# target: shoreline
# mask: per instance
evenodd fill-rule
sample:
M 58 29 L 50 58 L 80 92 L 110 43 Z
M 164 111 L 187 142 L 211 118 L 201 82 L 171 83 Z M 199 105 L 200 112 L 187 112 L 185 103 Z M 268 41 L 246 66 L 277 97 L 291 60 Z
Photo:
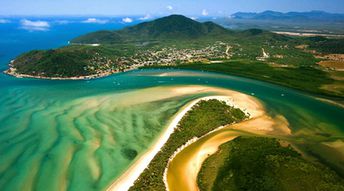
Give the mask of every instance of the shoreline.
M 256 99 L 248 95 L 238 92 L 230 90 L 226 90 L 214 88 L 210 88 L 209 91 L 217 92 L 218 96 L 208 96 L 196 99 L 190 102 L 181 109 L 172 119 L 172 120 L 154 145 L 145 153 L 139 158 L 118 178 L 106 189 L 107 191 L 126 190 L 133 186 L 135 182 L 140 176 L 144 170 L 148 167 L 150 163 L 159 152 L 168 140 L 170 136 L 178 125 L 180 121 L 188 111 L 192 109 L 193 106 L 202 100 L 217 99 L 225 102 L 229 105 L 237 108 L 241 108 L 244 112 L 254 116 L 261 113 L 261 111 L 252 111 L 252 105 L 256 106 L 257 104 L 260 106 Z M 180 89 L 176 89 L 176 91 L 186 92 L 191 91 L 184 88 Z
M 40 76 L 24 74 L 16 73 L 16 69 L 12 67 L 10 67 L 10 68 L 2 72 L 4 73 L 4 74 L 18 78 L 29 78 L 34 79 L 53 80 L 88 80 L 97 79 L 110 76 L 111 75 L 126 72 L 133 70 L 138 69 L 138 67 L 134 67 L 120 71 L 103 72 L 103 73 L 96 74 L 85 76 L 64 77 L 54 77 Z
M 145 153 L 131 166 L 122 175 L 118 178 L 106 189 L 107 191 L 128 190 L 134 183 L 141 174 L 148 166 L 151 161 L 164 145 L 167 141 L 172 133 L 173 133 L 179 122 L 190 109 L 201 100 L 205 98 L 200 98 L 195 100 L 183 107 L 181 111 L 180 111 L 174 116 L 172 121 L 171 121 L 166 129 L 158 139 L 157 144 L 156 142 L 154 146 Z
M 259 112 L 254 113 L 250 118 L 239 123 L 229 124 L 225 126 L 221 126 L 210 132 L 209 132 L 201 137 L 191 139 L 177 149 L 169 159 L 168 163 L 164 171 L 164 176 L 163 178 L 167 191 L 172 191 L 177 190 L 180 188 L 187 190 L 196 191 L 198 190 L 197 177 L 204 161 L 211 155 L 218 151 L 220 145 L 226 142 L 230 141 L 242 134 L 234 131 L 239 130 L 248 133 L 253 133 L 259 135 L 265 135 L 273 133 L 285 135 L 290 135 L 290 130 L 286 129 L 289 124 L 285 122 L 283 118 L 280 117 L 272 118 L 268 116 L 262 106 L 257 105 L 256 109 L 259 110 L 264 111 L 263 113 Z M 257 124 L 261 124 L 263 127 L 257 127 Z M 173 188 L 173 185 L 178 185 L 178 188 Z
M 195 158 L 197 158 L 197 161 L 186 161 L 184 162 L 189 164 L 184 166 L 183 166 L 188 173 L 183 179 L 188 183 L 183 185 L 184 189 L 186 189 L 192 191 L 198 191 L 197 178 L 199 172 L 201 168 L 204 161 L 210 156 L 218 151 L 218 147 L 213 145 L 209 146 L 208 144 L 207 147 L 201 151 L 200 150 L 201 154 L 195 155 Z M 212 134 L 215 131 L 211 132 L 210 132 L 199 138 L 190 140 L 184 145 L 179 148 L 169 160 L 168 166 L 166 166 L 164 173 L 164 177 L 163 177 L 165 185 L 167 191 L 170 191 L 179 190 L 180 187 L 171 190 L 169 185 L 173 185 L 174 184 L 169 184 L 168 177 L 169 168 L 171 163 L 175 158 L 177 156 L 190 146 Z M 221 140 L 221 145 L 236 138 L 237 138 L 239 133 L 231 133 L 233 134 L 227 133 L 229 134 L 225 137 L 221 137 L 220 142 Z M 218 131 L 224 128 L 225 127 L 220 127 L 214 130 Z M 180 186 L 182 185 L 177 185 Z
M 167 165 L 164 170 L 163 179 L 164 184 L 167 191 L 170 191 L 168 181 L 167 175 L 168 177 L 168 171 L 170 164 L 176 156 L 186 148 L 191 145 L 203 138 L 208 136 L 226 127 L 226 126 L 236 124 L 234 123 L 223 126 L 221 126 L 207 133 L 200 137 L 194 137 L 181 146 L 169 157 Z M 250 112 L 246 111 L 246 108 L 241 108 L 237 106 L 231 98 L 232 97 L 226 96 L 210 96 L 205 98 L 208 99 L 217 99 L 217 100 L 226 102 L 227 105 L 238 108 L 239 108 L 246 113 L 245 114 L 249 116 L 249 118 L 243 121 L 251 120 L 252 119 L 251 114 Z M 203 161 L 203 158 L 201 158 L 201 165 Z M 195 173 L 191 173 L 188 175 L 193 174 Z M 207 155 L 209 154 L 208 152 Z
M 185 149 L 198 141 L 212 134 L 225 128 L 227 126 L 221 126 L 217 128 L 200 137 L 195 137 L 186 142 L 185 144 L 178 148 L 168 160 L 168 163 L 164 170 L 163 179 L 165 185 L 166 191 L 171 191 L 169 187 L 168 178 L 168 171 L 171 163 L 177 155 L 184 151 Z M 197 176 L 199 171 L 202 166 L 203 162 L 206 160 L 207 156 L 214 154 L 217 150 L 213 149 L 212 148 L 211 153 L 209 149 L 205 152 L 203 151 L 202 156 L 198 156 L 197 159 L 198 159 L 197 164 L 195 163 L 192 165 L 194 169 L 188 169 L 189 174 L 189 178 L 196 182 L 197 180 Z M 230 137 L 225 142 L 229 141 L 239 136 L 234 135 Z
M 154 67 L 149 67 L 138 66 L 134 67 L 129 68 L 131 69 L 126 69 L 122 71 L 110 72 L 106 72 L 99 74 L 91 75 L 87 76 L 69 77 L 55 77 L 37 76 L 24 74 L 20 74 L 15 72 L 15 68 L 11 67 L 3 72 L 4 74 L 18 78 L 29 78 L 33 79 L 52 80 L 59 80 L 63 81 L 68 80 L 91 80 L 98 79 L 110 76 L 111 75 L 131 71 L 138 69 L 159 69 Z M 337 99 L 341 99 L 343 97 L 336 95 L 331 95 L 320 93 L 318 93 L 306 90 L 284 85 L 273 81 L 269 81 L 248 77 L 246 76 L 227 74 L 219 72 L 207 71 L 206 72 L 223 75 L 231 77 L 238 77 L 247 79 L 257 81 L 274 85 L 279 86 L 285 88 L 289 88 L 294 91 L 303 93 L 315 98 L 316 99 L 321 100 L 328 103 L 342 107 L 344 107 L 344 103 L 340 103 Z M 163 77 L 168 76 L 172 74 L 167 73 L 158 75 L 156 76 Z M 191 69 L 190 71 L 197 72 L 203 72 L 205 71 L 195 69 Z M 186 71 L 190 69 L 183 69 L 184 70 Z M 325 96 L 328 98 L 323 98 Z M 177 69 L 179 68 L 175 68 L 173 69 Z
M 204 161 L 209 155 L 214 154 L 217 150 L 217 148 L 214 148 L 214 144 L 212 144 L 212 148 L 206 148 L 200 151 L 201 155 L 196 155 L 197 161 L 192 162 L 188 165 L 184 166 L 185 171 L 187 171 L 187 175 L 185 172 L 185 176 L 178 174 L 183 177 L 182 180 L 188 180 L 186 185 L 183 185 L 183 189 L 190 190 L 198 190 L 197 181 L 197 176 L 200 169 Z M 207 133 L 200 137 L 195 137 L 191 139 L 184 144 L 180 147 L 173 153 L 168 160 L 167 166 L 165 167 L 163 177 L 164 184 L 167 191 L 172 191 L 176 189 L 170 189 L 169 178 L 169 171 L 172 161 L 181 153 L 190 146 L 197 142 L 206 138 L 213 134 L 215 134 L 226 127 L 237 123 L 232 123 L 234 124 L 229 124 L 225 126 L 221 126 Z M 243 121 L 238 123 L 239 124 L 243 122 L 253 120 L 256 118 L 265 114 L 266 113 L 261 111 L 263 111 L 263 106 L 256 100 L 249 96 L 246 97 L 256 103 L 252 108 L 248 108 L 243 105 L 236 104 L 234 99 L 229 96 L 214 96 L 215 99 L 226 102 L 227 105 L 238 108 L 245 112 L 249 117 L 249 118 Z M 228 139 L 224 138 L 221 139 L 221 142 L 224 142 L 224 140 L 229 141 L 235 138 L 237 136 L 231 135 Z

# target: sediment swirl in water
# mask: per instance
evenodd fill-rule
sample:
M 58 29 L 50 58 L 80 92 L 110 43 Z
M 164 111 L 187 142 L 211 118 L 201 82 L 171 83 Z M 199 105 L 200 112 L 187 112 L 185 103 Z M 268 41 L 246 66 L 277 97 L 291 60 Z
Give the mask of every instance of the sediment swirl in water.
M 130 164 L 152 144 L 169 120 L 178 110 L 182 106 L 193 97 L 189 94 L 175 94 L 168 88 L 153 88 L 140 91 L 133 91 L 117 94 L 108 94 L 65 101 L 50 99 L 44 99 L 18 90 L 14 90 L 0 100 L 1 105 L 0 146 L 0 187 L 4 190 L 59 190 L 102 190 L 127 168 Z

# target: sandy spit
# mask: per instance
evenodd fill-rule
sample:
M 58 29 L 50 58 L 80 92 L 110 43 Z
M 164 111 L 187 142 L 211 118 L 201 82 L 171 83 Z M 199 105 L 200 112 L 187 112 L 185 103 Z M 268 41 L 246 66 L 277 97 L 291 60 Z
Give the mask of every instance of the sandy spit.
M 199 138 L 194 138 L 181 147 L 170 157 L 168 165 L 166 167 L 164 174 L 164 182 L 168 191 L 183 190 L 198 191 L 197 180 L 197 176 L 202 166 L 202 164 L 207 158 L 218 150 L 219 146 L 239 136 L 239 133 L 232 130 L 238 130 L 250 133 L 265 135 L 270 134 L 287 135 L 291 134 L 288 121 L 282 116 L 271 117 L 266 114 L 264 109 L 260 103 L 255 99 L 246 95 L 246 103 L 244 99 L 233 99 L 230 95 L 227 99 L 227 104 L 235 103 L 234 107 L 240 108 L 245 111 L 250 115 L 250 119 L 246 120 L 242 122 L 230 125 L 224 127 L 220 127 L 213 131 Z M 224 97 L 219 97 L 218 99 L 224 99 Z M 244 98 L 245 96 L 242 96 L 238 98 Z M 178 188 L 174 186 L 178 184 Z
M 121 176 L 106 190 L 111 191 L 122 191 L 127 190 L 133 185 L 135 181 L 145 169 L 149 164 L 150 162 L 154 157 L 160 150 L 167 141 L 170 135 L 173 133 L 179 122 L 182 118 L 195 104 L 201 100 L 207 98 L 202 98 L 193 101 L 187 105 L 179 112 L 177 114 L 169 125 L 165 131 L 158 140 L 157 143 L 142 156 L 141 156 L 139 160 L 134 164 Z
M 201 98 L 194 100 L 185 106 L 175 115 L 173 119 L 154 145 L 144 154 L 123 174 L 114 182 L 110 185 L 107 191 L 124 191 L 129 189 L 133 185 L 135 181 L 145 169 L 149 164 L 154 157 L 160 150 L 167 141 L 170 135 L 173 133 L 179 122 L 183 117 L 195 104 L 201 100 L 217 99 L 222 100 L 226 102 L 230 105 L 241 109 L 252 116 L 260 115 L 261 111 L 257 110 L 253 111 L 257 105 L 261 106 L 253 97 L 234 91 L 217 88 L 208 87 L 202 86 L 188 86 L 184 87 L 176 87 L 172 90 L 178 94 L 189 94 L 193 92 L 215 92 L 222 96 L 209 96 Z

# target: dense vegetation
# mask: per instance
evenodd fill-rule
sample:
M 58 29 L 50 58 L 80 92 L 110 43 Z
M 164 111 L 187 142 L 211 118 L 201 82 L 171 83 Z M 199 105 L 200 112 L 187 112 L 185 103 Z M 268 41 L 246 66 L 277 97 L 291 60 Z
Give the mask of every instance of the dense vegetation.
M 262 62 L 243 60 L 234 60 L 221 63 L 210 64 L 198 63 L 186 64 L 173 66 L 173 68 L 198 70 L 216 72 L 233 75 L 247 77 L 277 84 L 292 88 L 293 88 L 318 94 L 334 96 L 342 97 L 344 96 L 344 92 L 339 93 L 333 92 L 325 89 L 321 89 L 322 85 L 329 84 L 333 83 L 335 80 L 329 77 L 329 75 L 324 71 L 308 66 L 301 66 L 296 68 L 292 67 L 274 67 L 269 65 Z M 172 68 L 170 66 L 166 67 L 164 68 Z
M 64 49 L 58 49 L 60 50 L 38 51 L 32 51 L 16 59 L 17 60 L 13 63 L 16 67 L 18 73 L 33 75 L 52 76 L 66 76 L 68 77 L 82 75 L 89 75 L 89 73 L 83 68 L 89 65 L 88 61 L 89 61 L 92 55 L 92 51 L 85 51 L 77 49 L 72 51 L 64 51 Z
M 344 190 L 344 180 L 331 170 L 319 163 L 313 163 L 305 160 L 295 151 L 289 146 L 283 147 L 276 139 L 257 137 L 239 137 L 234 140 L 224 144 L 220 148 L 218 152 L 211 156 L 205 161 L 201 170 L 198 176 L 198 183 L 200 190 L 205 191 L 215 190 L 218 191 L 226 190 L 235 191 L 264 191 L 262 190 L 279 191 L 287 190 L 294 191 L 333 190 Z
M 210 22 L 201 23 L 180 15 L 170 15 L 172 16 L 160 18 L 150 22 L 146 22 L 130 27 L 126 28 L 122 30 L 112 31 L 101 31 L 84 35 L 72 40 L 73 43 L 97 43 L 106 44 L 136 42 L 154 40 L 173 40 L 171 41 L 186 39 L 193 39 L 208 36 L 215 37 L 219 37 L 219 35 L 225 35 L 230 33 L 230 31 L 214 23 Z
M 308 38 L 309 42 L 310 48 L 316 50 L 321 53 L 328 54 L 344 54 L 344 39 L 329 39 L 322 37 L 314 37 L 312 38 Z
M 53 50 L 43 51 L 32 51 L 17 58 L 12 64 L 17 73 L 35 76 L 62 77 L 87 76 L 102 73 L 109 74 L 138 65 L 142 66 L 173 65 L 178 68 L 194 69 L 219 72 L 262 80 L 318 94 L 344 97 L 344 85 L 342 81 L 342 71 L 334 71 L 328 68 L 322 67 L 317 64 L 321 59 L 314 56 L 312 52 L 316 51 L 318 54 L 344 53 L 344 39 L 331 39 L 323 37 L 310 37 L 306 38 L 285 36 L 259 29 L 252 29 L 241 31 L 231 31 L 211 22 L 201 23 L 180 15 L 172 15 L 163 18 L 114 31 L 100 31 L 82 36 L 72 40 L 72 45 Z M 187 57 L 191 55 L 192 58 L 180 61 L 180 57 Z M 217 63 L 206 65 L 202 63 L 217 61 Z M 100 46 L 91 46 L 95 43 L 100 43 Z M 193 55 L 200 57 L 200 59 L 193 59 Z M 191 64 L 193 62 L 200 62 Z
M 118 47 L 103 46 L 99 47 L 87 46 L 78 46 L 68 46 L 57 49 L 40 51 L 32 51 L 24 54 L 16 58 L 12 64 L 15 68 L 17 73 L 36 76 L 53 77 L 71 77 L 92 75 L 110 70 L 120 69 L 123 67 L 120 63 L 116 63 L 116 59 L 121 56 L 125 56 L 132 53 L 133 49 L 131 47 L 129 52 L 126 50 L 127 46 L 122 46 L 120 50 Z
M 143 190 L 147 191 L 150 190 L 154 191 L 159 190 L 164 190 L 163 174 L 169 158 L 178 148 L 194 137 L 199 137 L 220 126 L 244 120 L 247 116 L 240 110 L 227 105 L 226 103 L 216 100 L 209 100 L 207 101 L 201 101 L 198 103 L 183 117 L 174 133 L 170 137 L 167 142 L 151 162 L 148 167 L 141 175 L 130 190 Z

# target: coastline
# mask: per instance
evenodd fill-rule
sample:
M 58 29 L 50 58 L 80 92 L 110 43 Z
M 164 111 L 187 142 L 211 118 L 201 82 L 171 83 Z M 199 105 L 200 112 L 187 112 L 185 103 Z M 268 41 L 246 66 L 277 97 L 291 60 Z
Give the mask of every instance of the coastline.
M 195 100 L 183 107 L 181 111 L 177 113 L 166 129 L 158 139 L 157 143 L 137 160 L 131 167 L 114 182 L 108 187 L 107 191 L 127 190 L 133 185 L 136 180 L 149 164 L 150 162 L 160 150 L 164 145 L 167 141 L 170 135 L 173 133 L 179 122 L 183 117 L 193 106 L 203 99 L 201 98 Z
M 148 167 L 150 163 L 165 144 L 168 140 L 171 134 L 173 133 L 179 122 L 190 109 L 201 100 L 217 99 L 225 102 L 229 105 L 237 108 L 241 108 L 244 112 L 249 114 L 253 116 L 258 115 L 263 111 L 255 111 L 251 110 L 257 105 L 261 106 L 259 102 L 254 98 L 242 93 L 229 90 L 225 90 L 216 88 L 210 88 L 206 90 L 216 93 L 222 96 L 208 96 L 194 100 L 189 103 L 180 111 L 174 116 L 172 121 L 171 121 L 166 129 L 158 139 L 156 143 L 144 154 L 126 171 L 118 178 L 108 187 L 107 191 L 128 190 L 134 183 L 139 177 L 144 170 Z M 181 93 L 185 93 L 193 90 L 183 88 L 179 89 L 177 87 L 176 91 Z
M 164 173 L 164 177 L 163 177 L 165 185 L 167 191 L 182 190 L 198 191 L 197 178 L 199 172 L 201 168 L 204 161 L 211 155 L 217 152 L 218 148 L 218 145 L 212 142 L 220 143 L 218 144 L 220 145 L 234 139 L 239 136 L 239 133 L 229 132 L 224 136 L 223 135 L 219 135 L 212 138 L 207 145 L 206 143 L 202 146 L 202 150 L 197 150 L 200 151 L 189 158 L 194 159 L 198 159 L 196 160 L 183 161 L 185 165 L 179 166 L 178 171 L 181 171 L 183 167 L 185 173 L 179 174 L 181 178 L 177 179 L 183 179 L 183 184 L 176 184 L 174 177 L 169 173 L 171 164 L 176 157 L 182 153 L 188 148 L 199 141 L 209 136 L 215 132 L 210 132 L 200 138 L 189 140 L 186 144 L 179 148 L 169 160 L 168 166 L 166 166 Z M 220 127 L 215 130 L 218 131 L 225 127 Z M 173 188 L 172 185 L 178 185 L 178 188 Z M 168 183 L 172 181 L 174 183 Z M 180 183 L 182 182 L 177 182 Z
M 22 74 L 16 72 L 16 69 L 11 66 L 10 67 L 10 68 L 2 72 L 10 76 L 12 76 L 18 78 L 30 78 L 35 79 L 54 80 L 88 80 L 101 78 L 109 76 L 113 74 L 115 74 L 129 71 L 137 69 L 139 67 L 130 67 L 129 69 L 125 69 L 121 71 L 117 71 L 105 72 L 100 73 L 86 76 L 82 76 L 66 77 L 56 77 L 38 76 L 34 75 Z
M 200 137 L 194 137 L 186 142 L 185 144 L 181 146 L 173 153 L 168 160 L 168 163 L 164 170 L 163 179 L 167 191 L 170 191 L 168 181 L 168 171 L 170 163 L 172 162 L 174 158 L 186 148 L 198 141 L 226 127 L 227 125 L 225 126 L 221 126 L 211 131 Z M 198 171 L 200 170 L 201 166 L 201 165 L 206 158 L 206 156 L 213 154 L 218 150 L 213 148 L 211 149 L 207 149 L 207 151 L 206 152 L 202 151 L 202 156 L 198 156 L 197 159 L 198 159 L 197 163 L 198 164 L 194 163 L 191 165 L 189 165 L 196 169 L 198 170 L 191 169 L 193 168 L 188 168 L 188 175 L 193 180 L 197 177 Z M 234 101 L 228 96 L 210 96 L 205 98 L 205 100 L 213 99 L 217 99 L 217 100 L 226 102 L 227 105 L 234 107 L 239 108 L 242 110 L 244 110 L 246 114 L 246 115 L 250 116 L 246 121 L 252 119 L 251 113 L 245 110 L 248 108 L 240 108 L 241 107 L 237 105 L 236 106 Z M 258 113 L 253 112 L 254 117 Z M 229 139 L 233 139 L 237 136 L 233 136 Z M 230 125 L 234 125 L 232 124 L 227 124 Z M 228 140 L 226 139 L 226 141 L 230 141 Z
M 231 140 L 241 135 L 240 131 L 250 133 L 263 135 L 272 134 L 270 133 L 285 135 L 290 135 L 290 129 L 288 129 L 288 123 L 284 121 L 284 118 L 278 116 L 275 118 L 268 117 L 263 107 L 257 104 L 255 109 L 263 112 L 254 112 L 250 118 L 241 122 L 220 127 L 206 134 L 199 138 L 193 138 L 179 148 L 174 153 L 169 159 L 168 163 L 164 171 L 164 176 L 163 178 L 167 191 L 172 191 L 181 189 L 193 191 L 198 191 L 197 177 L 204 161 L 211 155 L 218 151 L 220 145 Z M 178 185 L 178 188 L 174 188 L 173 185 Z
M 55 77 L 39 76 L 24 74 L 16 73 L 15 71 L 16 69 L 12 67 L 12 63 L 15 61 L 13 59 L 9 65 L 11 67 L 3 72 L 4 74 L 18 78 L 29 78 L 33 79 L 52 80 L 76 80 L 74 81 L 81 80 L 90 80 L 102 78 L 107 77 L 114 74 L 117 74 L 134 70 L 147 68 L 148 69 L 152 67 L 144 67 L 140 65 L 131 66 L 129 69 L 125 69 L 121 71 L 115 70 L 117 71 L 105 72 L 104 72 L 97 74 L 85 76 L 63 77 Z M 219 74 L 220 74 L 228 76 L 240 77 L 252 80 L 259 81 L 266 83 L 268 83 L 279 86 L 289 88 L 295 91 L 299 91 L 303 93 L 306 93 L 318 100 L 334 105 L 344 108 L 344 103 L 341 102 L 337 100 L 341 98 L 340 96 L 323 94 L 321 93 L 317 93 L 302 89 L 299 89 L 294 87 L 288 86 L 271 81 L 262 80 L 245 76 L 237 75 L 232 75 L 219 72 L 214 72 L 212 73 Z M 184 76 L 177 72 L 166 72 L 155 76 L 163 77 L 170 76 Z M 193 69 L 190 71 L 201 72 L 202 72 L 202 70 Z M 198 74 L 193 74 L 191 73 L 187 75 L 200 75 Z M 327 95 L 327 98 L 322 97 Z M 207 71 L 211 73 L 213 72 L 211 71 Z

